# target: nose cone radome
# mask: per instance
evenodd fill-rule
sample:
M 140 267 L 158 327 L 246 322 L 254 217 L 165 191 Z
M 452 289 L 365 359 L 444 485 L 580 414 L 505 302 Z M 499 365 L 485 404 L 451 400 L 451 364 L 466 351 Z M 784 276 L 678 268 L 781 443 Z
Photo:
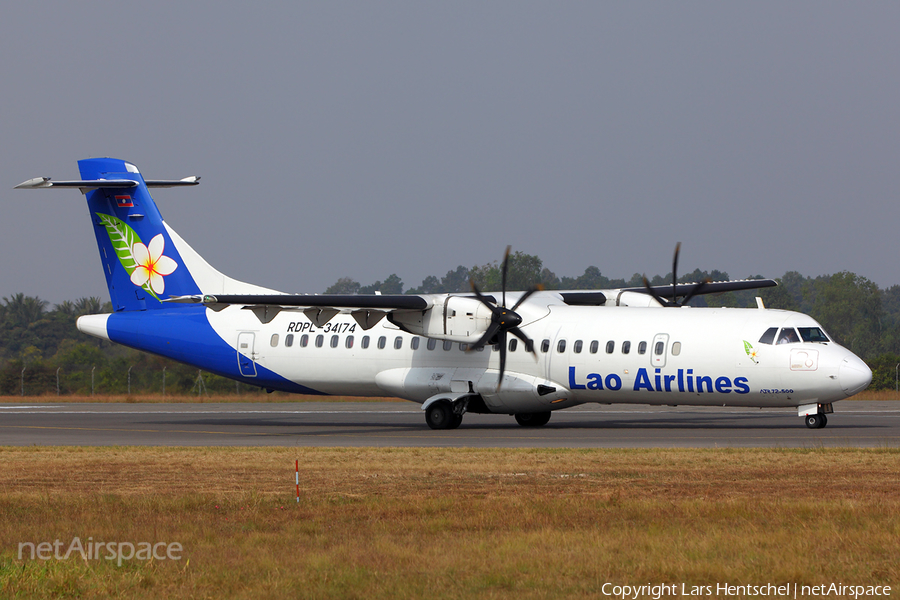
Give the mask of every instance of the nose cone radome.
M 843 391 L 848 397 L 858 393 L 865 389 L 870 383 L 872 379 L 872 371 L 861 359 L 856 356 L 851 354 L 842 360 L 839 370 L 839 380 Z

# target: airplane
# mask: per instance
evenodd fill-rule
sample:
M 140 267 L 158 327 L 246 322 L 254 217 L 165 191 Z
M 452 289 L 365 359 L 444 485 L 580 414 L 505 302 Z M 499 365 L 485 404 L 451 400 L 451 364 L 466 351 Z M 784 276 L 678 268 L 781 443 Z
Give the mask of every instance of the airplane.
M 694 296 L 777 285 L 773 279 L 677 284 L 678 245 L 673 262 L 673 284 L 592 291 L 506 290 L 509 248 L 502 264 L 502 290 L 486 293 L 474 286 L 471 293 L 384 295 L 290 294 L 232 279 L 214 268 L 164 222 L 148 188 L 195 186 L 200 177 L 171 180 L 146 180 L 134 165 L 121 159 L 94 158 L 78 161 L 81 180 L 55 181 L 42 176 L 19 184 L 18 189 L 77 188 L 86 197 L 114 312 L 80 317 L 76 327 L 86 334 L 179 361 L 265 390 L 309 394 L 404 398 L 421 404 L 428 427 L 439 430 L 459 427 L 466 413 L 506 413 L 526 428 L 546 425 L 553 412 L 585 403 L 795 408 L 811 430 L 825 427 L 834 403 L 866 389 L 873 373 L 858 356 L 836 343 L 813 318 L 797 312 L 769 309 L 757 298 L 757 308 L 700 308 L 687 305 Z

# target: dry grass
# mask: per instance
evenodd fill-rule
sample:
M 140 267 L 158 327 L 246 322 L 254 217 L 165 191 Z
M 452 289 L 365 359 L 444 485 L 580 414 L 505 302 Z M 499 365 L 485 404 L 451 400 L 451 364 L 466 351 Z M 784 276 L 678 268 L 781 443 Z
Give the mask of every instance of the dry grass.
M 866 390 L 848 400 L 864 400 L 887 401 L 896 401 L 900 400 L 900 392 L 892 390 Z
M 290 449 L 1 448 L 0 465 L 0 597 L 247 598 L 270 597 L 358 598 L 477 597 L 503 598 L 598 597 L 603 583 L 631 584 L 684 582 L 689 584 L 794 582 L 812 584 L 835 582 L 896 585 L 900 582 L 900 452 L 894 450 L 623 450 Z M 183 561 L 127 562 L 121 567 L 103 560 L 17 560 L 18 542 L 70 540 L 75 536 L 97 540 L 180 542 L 184 546 Z M 294 501 L 294 459 L 301 463 L 301 503 Z

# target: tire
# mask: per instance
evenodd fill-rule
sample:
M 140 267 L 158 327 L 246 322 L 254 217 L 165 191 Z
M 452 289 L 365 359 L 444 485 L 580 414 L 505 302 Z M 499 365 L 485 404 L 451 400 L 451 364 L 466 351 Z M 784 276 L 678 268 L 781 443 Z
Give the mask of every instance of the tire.
M 450 424 L 448 429 L 454 429 L 458 428 L 461 424 L 463 419 L 463 415 L 457 415 L 454 413 Z
M 814 414 L 812 415 L 807 415 L 805 418 L 805 423 L 808 428 L 812 429 L 816 429 L 823 428 L 827 422 L 827 420 L 823 414 Z
M 451 404 L 445 400 L 439 400 L 428 407 L 426 411 L 426 422 L 430 428 L 436 430 L 453 428 L 454 416 Z
M 518 424 L 524 427 L 538 427 L 547 424 L 551 417 L 551 412 L 530 413 L 519 413 L 514 416 Z

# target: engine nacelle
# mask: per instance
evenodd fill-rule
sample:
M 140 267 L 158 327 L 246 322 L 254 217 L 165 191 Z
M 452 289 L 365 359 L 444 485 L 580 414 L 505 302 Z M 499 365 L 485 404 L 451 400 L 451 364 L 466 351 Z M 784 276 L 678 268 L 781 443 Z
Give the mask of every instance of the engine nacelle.
M 476 298 L 468 296 L 458 296 L 448 295 L 445 300 L 424 311 L 395 311 L 388 316 L 389 320 L 409 333 L 433 338 L 465 343 L 476 343 L 483 335 L 491 323 L 492 311 Z
M 615 298 L 615 306 L 646 307 L 660 307 L 660 305 L 650 294 L 624 290 L 619 292 L 615 296 L 609 295 L 608 298 Z

